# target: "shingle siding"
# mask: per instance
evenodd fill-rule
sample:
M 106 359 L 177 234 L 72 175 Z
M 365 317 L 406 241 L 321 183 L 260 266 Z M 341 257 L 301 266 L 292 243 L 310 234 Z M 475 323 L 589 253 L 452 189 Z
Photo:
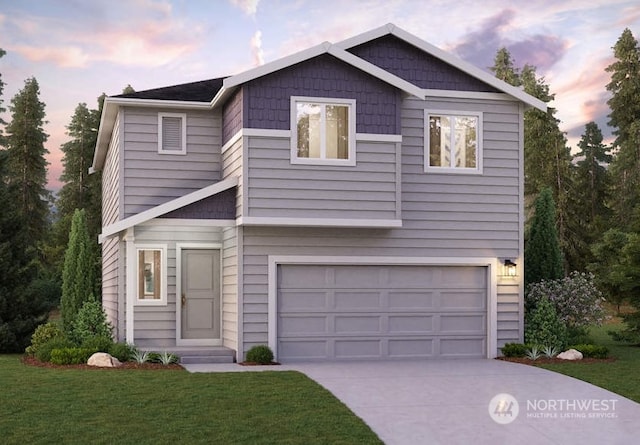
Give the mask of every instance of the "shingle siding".
M 400 92 L 394 87 L 329 55 L 325 54 L 274 73 L 254 80 L 244 86 L 245 101 L 247 120 L 243 125 L 248 128 L 289 130 L 291 121 L 290 100 L 291 96 L 304 96 L 330 98 L 356 99 L 356 131 L 361 133 L 398 134 L 398 104 L 401 99 Z
M 433 56 L 429 55 L 396 37 L 388 35 L 349 49 L 348 51 L 359 57 L 392 73 L 422 88 L 462 91 L 487 92 L 499 92 L 493 87 L 488 85 Z
M 176 219 L 174 218 L 191 219 L 221 219 L 226 220 L 235 219 L 236 215 L 236 196 L 237 192 L 234 188 L 227 190 L 194 203 L 163 215 L 163 218 Z
M 243 128 L 243 89 L 241 86 L 228 101 L 222 106 L 222 144 L 224 144 L 230 140 L 235 134 Z

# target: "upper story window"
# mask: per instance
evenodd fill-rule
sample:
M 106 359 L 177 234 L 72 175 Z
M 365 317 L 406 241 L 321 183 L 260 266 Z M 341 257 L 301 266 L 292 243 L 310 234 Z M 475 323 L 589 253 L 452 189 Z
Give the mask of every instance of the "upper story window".
M 425 111 L 425 170 L 432 172 L 461 173 L 482 173 L 482 113 L 465 113 L 456 114 Z
M 355 165 L 355 100 L 347 99 L 325 99 L 305 97 L 292 97 L 291 102 L 292 115 L 291 120 L 292 135 L 291 140 L 291 162 L 301 164 L 346 165 Z
M 182 113 L 158 113 L 158 153 L 163 154 L 171 154 L 182 155 L 186 154 L 186 114 Z

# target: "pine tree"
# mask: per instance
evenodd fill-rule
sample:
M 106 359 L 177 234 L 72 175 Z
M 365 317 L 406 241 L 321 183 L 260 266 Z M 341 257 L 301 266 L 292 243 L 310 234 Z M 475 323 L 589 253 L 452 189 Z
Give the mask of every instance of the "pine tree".
M 612 183 L 611 206 L 614 212 L 614 218 L 613 222 L 618 228 L 627 229 L 634 221 L 634 217 L 640 202 L 640 51 L 637 41 L 628 27 L 623 32 L 613 48 L 614 52 L 615 62 L 607 67 L 606 71 L 611 73 L 611 82 L 605 87 L 612 95 L 607 103 L 611 111 L 609 115 L 609 125 L 614 128 L 613 133 L 616 137 L 612 147 L 617 151 L 611 166 Z
M 8 181 L 10 186 L 15 189 L 18 202 L 18 212 L 25 222 L 25 228 L 28 238 L 34 247 L 38 242 L 42 240 L 48 226 L 49 207 L 48 203 L 50 195 L 46 188 L 47 179 L 46 172 L 47 162 L 44 155 L 48 153 L 44 146 L 47 137 L 43 129 L 45 114 L 44 103 L 39 100 L 39 85 L 35 78 L 26 79 L 24 88 L 18 92 L 11 102 L 10 109 L 12 113 L 11 122 L 6 128 L 8 144 Z
M 77 314 L 85 301 L 95 300 L 94 290 L 95 282 L 94 267 L 90 241 L 88 235 L 86 221 L 86 213 L 84 209 L 74 211 L 68 245 L 65 255 L 60 309 L 64 328 L 66 332 L 70 333 Z
M 504 47 L 499 49 L 494 59 L 494 66 L 489 69 L 494 73 L 495 77 L 513 86 L 520 86 L 521 84 L 519 71 L 515 65 L 515 63 L 507 49 Z
M 6 122 L 3 120 L 2 115 L 6 110 L 3 105 L 3 99 L 2 97 L 5 84 L 2 80 L 2 77 L 0 73 L 0 148 L 6 147 L 6 142 L 2 126 L 6 125 Z M 0 48 L 0 60 L 5 54 L 6 56 L 6 51 Z
M 531 225 L 528 238 L 525 245 L 525 284 L 535 283 L 545 279 L 558 279 L 563 277 L 563 261 L 556 229 L 555 208 L 551 189 L 547 187 L 541 191 L 535 202 L 535 212 Z

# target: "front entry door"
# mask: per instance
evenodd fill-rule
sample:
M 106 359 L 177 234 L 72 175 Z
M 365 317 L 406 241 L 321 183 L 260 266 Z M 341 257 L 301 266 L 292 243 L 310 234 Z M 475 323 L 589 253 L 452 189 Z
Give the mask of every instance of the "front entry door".
M 182 271 L 181 320 L 181 339 L 186 340 L 207 340 L 220 338 L 220 251 L 213 249 L 202 250 L 198 249 L 182 250 Z

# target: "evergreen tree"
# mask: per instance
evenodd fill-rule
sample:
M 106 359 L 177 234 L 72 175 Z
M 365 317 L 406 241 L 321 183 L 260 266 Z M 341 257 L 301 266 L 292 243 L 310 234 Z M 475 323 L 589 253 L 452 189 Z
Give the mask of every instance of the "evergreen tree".
M 18 203 L 17 211 L 24 221 L 28 238 L 34 247 L 42 240 L 48 226 L 49 207 L 48 202 L 50 195 L 45 187 L 47 182 L 46 175 L 47 162 L 44 155 L 48 153 L 44 146 L 47 137 L 43 129 L 45 114 L 44 103 L 39 100 L 39 85 L 35 78 L 26 79 L 24 88 L 18 92 L 11 102 L 12 121 L 6 128 L 8 144 L 8 181 L 10 186 L 16 190 L 16 196 Z
M 525 247 L 525 284 L 535 283 L 545 279 L 553 280 L 563 278 L 563 262 L 557 234 L 555 216 L 555 208 L 551 188 L 544 188 L 540 193 L 535 202 L 535 211 Z
M 95 281 L 93 258 L 91 250 L 91 241 L 89 240 L 86 222 L 86 213 L 83 209 L 74 211 L 68 245 L 65 255 L 60 309 L 64 328 L 67 333 L 71 333 L 74 321 L 78 312 L 84 303 L 95 299 L 94 287 Z
M 580 159 L 576 162 L 575 177 L 577 193 L 573 193 L 576 206 L 580 211 L 575 213 L 574 218 L 575 225 L 582 241 L 577 256 L 575 269 L 583 270 L 592 260 L 591 245 L 600 238 L 609 217 L 609 210 L 606 205 L 609 186 L 609 174 L 606 166 L 611 162 L 611 156 L 608 152 L 608 147 L 603 144 L 603 138 L 601 130 L 595 122 L 589 122 L 586 127 L 578 146 L 580 150 L 574 157 Z
M 504 47 L 499 49 L 494 59 L 494 66 L 489 69 L 494 73 L 495 77 L 513 86 L 520 86 L 521 84 L 519 70 L 516 68 L 515 63 L 507 49 Z
M 4 150 L 0 150 L 0 210 L 0 276 L 0 353 L 15 352 L 22 352 L 29 343 L 32 334 L 37 326 L 46 320 L 49 308 L 44 299 L 29 286 L 28 280 L 33 276 L 34 266 L 27 253 L 27 244 L 26 233 L 23 229 L 24 222 L 16 208 L 17 201 L 11 189 L 7 185 L 6 176 L 6 166 L 8 162 L 8 153 Z
M 633 216 L 640 202 L 640 51 L 637 41 L 628 27 L 623 32 L 613 48 L 615 61 L 605 69 L 611 74 L 611 81 L 606 87 L 611 94 L 608 104 L 611 111 L 609 115 L 609 125 L 614 128 L 613 133 L 616 137 L 613 146 L 617 153 L 611 166 L 612 183 L 611 204 L 614 214 L 614 223 L 618 228 L 627 229 L 633 222 Z
M 0 148 L 6 147 L 6 142 L 3 130 L 3 126 L 7 123 L 3 120 L 2 115 L 6 110 L 3 105 L 3 99 L 2 97 L 5 84 L 2 80 L 2 77 L 0 73 Z M 6 51 L 0 48 L 0 60 L 5 54 L 6 56 Z

